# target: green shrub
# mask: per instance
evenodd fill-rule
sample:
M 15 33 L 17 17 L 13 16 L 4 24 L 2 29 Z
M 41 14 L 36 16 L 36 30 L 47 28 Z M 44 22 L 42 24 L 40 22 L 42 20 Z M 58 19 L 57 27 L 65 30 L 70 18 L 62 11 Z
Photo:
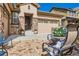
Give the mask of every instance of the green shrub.
M 62 37 L 65 36 L 66 32 L 66 29 L 62 27 L 58 28 L 55 28 L 53 32 L 54 36 L 58 37 Z

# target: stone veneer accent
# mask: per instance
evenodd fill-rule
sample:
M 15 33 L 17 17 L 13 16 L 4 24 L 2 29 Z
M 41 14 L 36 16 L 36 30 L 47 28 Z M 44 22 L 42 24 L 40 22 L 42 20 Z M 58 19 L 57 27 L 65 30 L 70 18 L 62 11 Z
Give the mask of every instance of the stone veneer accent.
M 1 33 L 3 28 L 2 27 L 2 8 L 0 6 L 0 31 Z

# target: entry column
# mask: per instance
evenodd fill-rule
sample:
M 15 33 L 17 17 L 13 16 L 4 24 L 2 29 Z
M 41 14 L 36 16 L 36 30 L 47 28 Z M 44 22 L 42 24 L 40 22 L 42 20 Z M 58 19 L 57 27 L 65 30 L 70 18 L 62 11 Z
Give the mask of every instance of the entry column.
M 35 33 L 39 32 L 38 31 L 38 19 L 34 19 L 33 17 L 32 22 L 32 31 Z
M 2 7 L 0 7 L 0 32 L 4 31 L 3 30 L 2 21 Z

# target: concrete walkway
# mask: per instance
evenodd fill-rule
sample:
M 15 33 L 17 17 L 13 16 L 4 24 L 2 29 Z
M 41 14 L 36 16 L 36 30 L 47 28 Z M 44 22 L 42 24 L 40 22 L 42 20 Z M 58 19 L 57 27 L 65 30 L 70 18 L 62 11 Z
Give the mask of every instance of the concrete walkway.
M 16 40 L 32 40 L 30 39 L 36 40 L 34 39 L 42 40 L 46 40 L 47 38 L 48 33 L 42 34 L 35 34 L 31 31 L 29 30 L 25 32 L 25 36 L 19 36 L 13 39 Z

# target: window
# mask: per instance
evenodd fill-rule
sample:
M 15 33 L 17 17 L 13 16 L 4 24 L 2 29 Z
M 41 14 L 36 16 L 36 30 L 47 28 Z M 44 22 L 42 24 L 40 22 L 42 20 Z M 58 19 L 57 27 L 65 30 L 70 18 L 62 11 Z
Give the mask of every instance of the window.
M 16 3 L 13 3 L 13 7 L 16 8 Z
M 76 12 L 74 11 L 70 11 L 68 12 L 69 16 L 76 16 Z
M 48 23 L 48 20 L 44 20 L 43 19 L 44 23 Z
M 39 23 L 48 23 L 48 20 L 40 19 L 39 18 Z
M 39 23 L 49 23 L 56 24 L 60 21 L 56 20 L 47 20 L 39 19 Z
M 54 24 L 58 23 L 58 20 L 50 20 L 50 23 Z
M 52 20 L 50 20 L 50 23 L 54 23 L 54 21 Z
M 12 19 L 11 24 L 12 24 L 16 25 L 20 23 L 19 22 L 18 13 L 14 12 L 12 14 Z
M 40 18 L 38 21 L 39 23 L 43 23 L 43 22 Z

